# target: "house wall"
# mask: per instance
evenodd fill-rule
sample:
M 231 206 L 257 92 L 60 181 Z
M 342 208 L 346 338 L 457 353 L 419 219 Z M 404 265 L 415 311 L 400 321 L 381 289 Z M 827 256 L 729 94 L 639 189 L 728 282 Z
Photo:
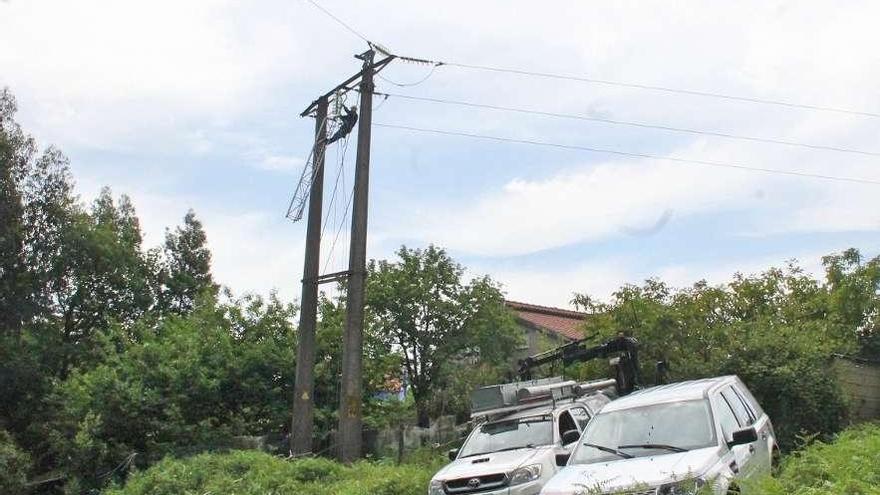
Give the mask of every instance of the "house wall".
M 565 344 L 567 340 L 557 335 L 537 329 L 535 327 L 521 323 L 520 327 L 524 335 L 524 344 L 519 350 L 517 359 L 521 359 L 533 355 L 552 349 Z

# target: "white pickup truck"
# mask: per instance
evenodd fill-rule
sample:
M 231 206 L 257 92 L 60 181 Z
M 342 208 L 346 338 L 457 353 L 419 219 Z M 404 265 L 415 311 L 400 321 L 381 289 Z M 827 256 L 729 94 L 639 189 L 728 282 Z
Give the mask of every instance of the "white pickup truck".
M 477 424 L 467 437 L 462 447 L 449 453 L 451 462 L 434 475 L 428 488 L 428 495 L 536 495 L 557 471 L 557 454 L 569 454 L 575 441 L 563 442 L 564 437 L 576 440 L 592 416 L 610 400 L 605 394 L 596 390 L 614 385 L 614 380 L 580 385 L 555 378 L 486 387 L 475 392 L 472 398 Z

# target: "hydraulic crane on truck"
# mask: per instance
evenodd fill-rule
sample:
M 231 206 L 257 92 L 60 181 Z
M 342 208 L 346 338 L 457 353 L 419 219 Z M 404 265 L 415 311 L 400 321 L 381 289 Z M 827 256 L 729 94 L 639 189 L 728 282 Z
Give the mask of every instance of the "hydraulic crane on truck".
M 638 342 L 635 338 L 622 335 L 598 345 L 589 345 L 589 338 L 578 340 L 564 345 L 520 360 L 518 373 L 521 380 L 532 380 L 532 370 L 545 364 L 560 362 L 564 365 L 589 361 L 595 359 L 609 359 L 612 366 L 618 395 L 626 395 L 636 389 L 640 383 L 638 353 Z

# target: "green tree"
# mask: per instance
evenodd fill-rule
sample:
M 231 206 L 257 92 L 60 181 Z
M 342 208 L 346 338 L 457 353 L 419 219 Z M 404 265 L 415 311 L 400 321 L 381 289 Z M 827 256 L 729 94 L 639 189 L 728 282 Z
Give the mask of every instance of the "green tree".
M 623 331 L 639 338 L 643 381 L 651 382 L 654 363 L 661 360 L 669 362 L 673 379 L 680 380 L 736 373 L 746 382 L 774 421 L 783 448 L 794 448 L 801 433 L 834 433 L 845 424 L 846 406 L 835 377 L 828 372 L 828 360 L 834 352 L 850 352 L 857 347 L 855 322 L 842 323 L 832 303 L 831 289 L 805 273 L 794 262 L 783 268 L 772 268 L 758 275 L 735 274 L 731 283 L 714 287 L 701 280 L 689 288 L 676 290 L 657 280 L 648 280 L 641 286 L 627 285 L 615 292 L 609 303 L 600 303 L 587 296 L 577 295 L 574 302 L 594 313 L 591 324 L 605 339 Z
M 33 139 L 25 135 L 14 120 L 16 108 L 15 101 L 7 89 L 3 89 L 0 93 L 0 334 L 10 333 L 16 336 L 20 333 L 22 324 L 26 317 L 30 304 L 26 278 L 24 208 L 20 187 L 36 149 Z
M 26 493 L 25 485 L 30 464 L 29 456 L 18 447 L 14 442 L 12 437 L 4 430 L 0 429 L 0 493 L 11 494 Z
M 480 362 L 502 364 L 508 361 L 519 341 L 514 320 L 505 307 L 502 293 L 494 282 L 487 277 L 472 279 L 469 284 L 463 282 L 463 268 L 452 260 L 444 250 L 431 246 L 425 249 L 409 249 L 404 246 L 397 253 L 399 261 L 372 261 L 368 270 L 367 305 L 375 321 L 377 334 L 389 349 L 399 350 L 416 406 L 419 426 L 428 426 L 431 395 L 443 388 L 447 376 L 458 368 L 464 368 Z
M 161 289 L 161 306 L 163 311 L 181 314 L 191 311 L 198 296 L 205 291 L 216 291 L 217 287 L 213 280 L 210 268 L 211 254 L 207 244 L 207 238 L 201 222 L 197 219 L 193 210 L 189 210 L 184 218 L 184 223 L 173 231 L 166 231 L 164 252 L 165 258 L 165 266 L 160 277 Z
M 289 423 L 289 406 L 295 366 L 294 329 L 291 322 L 296 308 L 281 303 L 273 296 L 267 303 L 258 297 L 249 296 L 230 304 L 219 304 L 206 295 L 199 298 L 193 311 L 186 315 L 173 315 L 160 321 L 157 328 L 141 328 L 139 342 L 130 344 L 92 369 L 76 371 L 60 385 L 52 401 L 59 410 L 53 443 L 58 458 L 65 459 L 64 466 L 79 489 L 99 487 L 108 481 L 114 468 L 134 455 L 133 465 L 145 466 L 168 454 L 183 455 L 225 446 L 235 435 L 259 435 L 281 431 Z
M 880 355 L 880 256 L 866 261 L 857 249 L 849 249 L 844 252 L 823 257 L 823 261 L 826 271 L 826 282 L 829 289 L 829 316 L 835 324 L 854 329 L 864 356 L 875 358 Z

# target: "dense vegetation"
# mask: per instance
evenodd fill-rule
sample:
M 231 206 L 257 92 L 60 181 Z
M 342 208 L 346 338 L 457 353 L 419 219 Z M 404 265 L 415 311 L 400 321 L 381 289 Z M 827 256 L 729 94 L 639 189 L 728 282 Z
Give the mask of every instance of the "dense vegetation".
M 294 494 L 327 495 L 407 495 L 424 493 L 437 464 L 406 464 L 402 465 L 362 462 L 346 467 L 329 460 L 318 458 L 290 461 L 257 452 L 232 452 L 228 454 L 205 454 L 182 460 L 166 459 L 145 472 L 135 474 L 121 489 L 108 490 L 108 495 L 176 495 L 186 493 L 234 493 L 239 495 Z
M 108 495 L 156 495 L 188 493 L 233 493 L 244 495 L 293 493 L 326 494 L 369 494 L 406 495 L 423 493 L 431 476 L 443 462 L 442 458 L 398 466 L 382 463 L 361 462 L 347 468 L 326 459 L 307 459 L 289 461 L 256 452 L 233 452 L 228 454 L 205 454 L 183 460 L 165 459 L 149 470 L 134 474 L 123 488 L 109 490 Z M 777 477 L 757 480 L 755 486 L 749 485 L 750 492 L 759 495 L 802 495 L 825 494 L 833 495 L 876 494 L 880 485 L 880 426 L 869 425 L 845 431 L 831 443 L 816 442 L 786 458 Z
M 106 189 L 88 205 L 77 196 L 66 157 L 56 148 L 39 151 L 34 140 L 15 123 L 15 99 L 5 90 L 0 95 L 0 493 L 22 493 L 25 480 L 50 479 L 61 481 L 31 489 L 46 492 L 89 493 L 123 480 L 129 470 L 159 466 L 138 476 L 125 490 L 164 480 L 163 469 L 184 476 L 192 466 L 239 466 L 269 458 L 253 453 L 177 458 L 236 447 L 242 435 L 272 435 L 269 448 L 284 452 L 295 366 L 295 306 L 276 297 L 237 296 L 214 280 L 205 231 L 194 211 L 184 212 L 181 225 L 168 230 L 162 246 L 145 247 L 133 202 Z M 827 361 L 833 353 L 880 355 L 880 258 L 864 260 L 857 250 L 827 256 L 824 281 L 808 277 L 795 264 L 753 276 L 736 275 L 731 283 L 719 287 L 700 282 L 687 289 L 675 289 L 653 279 L 640 286 L 624 286 L 606 303 L 578 294 L 574 302 L 592 314 L 585 328 L 599 340 L 624 330 L 642 341 L 643 381 L 651 381 L 655 360 L 669 361 L 674 380 L 733 372 L 743 377 L 773 417 L 786 449 L 796 446 L 798 435 L 816 433 L 829 437 L 846 425 L 846 406 Z M 467 394 L 475 386 L 500 380 L 509 374 L 512 352 L 522 343 L 498 285 L 486 276 L 465 281 L 464 270 L 444 250 L 432 246 L 424 249 L 401 248 L 394 260 L 374 261 L 369 266 L 367 327 L 365 338 L 365 423 L 372 427 L 420 422 L 442 414 L 468 416 Z M 315 396 L 318 449 L 330 447 L 330 431 L 335 427 L 345 300 L 321 298 Z M 360 464 L 345 469 L 308 461 L 355 481 L 345 490 L 398 493 L 393 484 L 410 475 L 423 490 L 425 474 L 394 474 L 389 466 Z M 411 387 L 410 400 L 400 403 L 377 400 L 375 396 L 405 374 Z M 309 484 L 296 473 L 310 465 L 277 460 L 266 461 L 266 470 L 290 474 L 292 483 Z M 603 363 L 590 363 L 568 371 L 590 377 L 606 375 Z M 192 480 L 208 492 L 228 478 Z M 271 475 L 258 470 L 251 481 L 258 491 Z
M 760 493 L 767 495 L 812 495 L 817 494 L 840 495 L 866 495 L 880 493 L 880 426 L 875 424 L 851 429 L 844 432 L 831 443 L 818 442 L 786 458 L 779 474 L 776 478 L 763 480 L 757 488 Z
M 66 156 L 52 147 L 40 153 L 34 140 L 15 121 L 15 99 L 5 89 L 0 95 L 0 341 L 0 458 L 2 493 L 17 493 L 26 479 L 61 479 L 65 493 L 90 492 L 122 477 L 131 468 L 146 467 L 168 455 L 180 456 L 233 447 L 246 435 L 269 435 L 269 449 L 285 451 L 284 436 L 289 427 L 296 351 L 295 318 L 298 308 L 275 297 L 237 296 L 214 281 L 206 234 L 193 210 L 184 213 L 182 225 L 167 231 L 164 245 L 146 248 L 132 201 L 105 188 L 90 205 L 77 197 Z M 370 268 L 370 307 L 365 339 L 365 423 L 374 428 L 401 421 L 415 421 L 415 409 L 423 420 L 449 410 L 442 389 L 473 387 L 480 378 L 453 364 L 463 358 L 495 377 L 519 339 L 498 286 L 488 278 L 463 281 L 463 269 L 441 249 L 430 247 L 424 250 L 400 249 L 400 262 L 373 262 Z M 321 299 L 315 396 L 318 449 L 329 447 L 329 432 L 335 427 L 345 300 Z M 402 376 L 404 367 L 412 374 L 415 400 L 395 405 L 373 398 Z M 404 340 L 422 343 L 406 351 L 397 350 Z M 446 340 L 449 346 L 432 345 L 433 338 Z M 52 491 L 57 484 L 37 488 Z
M 686 289 L 674 289 L 657 280 L 649 280 L 640 286 L 627 285 L 615 292 L 612 301 L 603 304 L 583 295 L 576 295 L 574 302 L 591 313 L 589 328 L 604 339 L 622 331 L 637 337 L 641 343 L 642 376 L 645 382 L 654 380 L 656 361 L 666 361 L 675 380 L 736 373 L 744 380 L 773 419 L 784 451 L 796 447 L 799 435 L 814 433 L 829 435 L 841 429 L 847 422 L 847 405 L 830 367 L 830 357 L 834 354 L 860 354 L 877 357 L 880 353 L 880 257 L 865 261 L 855 249 L 823 258 L 827 278 L 824 282 L 807 275 L 793 262 L 784 268 L 774 268 L 757 275 L 736 274 L 732 282 L 722 286 L 712 286 L 701 281 Z M 587 375 L 602 373 L 594 363 L 578 371 Z

